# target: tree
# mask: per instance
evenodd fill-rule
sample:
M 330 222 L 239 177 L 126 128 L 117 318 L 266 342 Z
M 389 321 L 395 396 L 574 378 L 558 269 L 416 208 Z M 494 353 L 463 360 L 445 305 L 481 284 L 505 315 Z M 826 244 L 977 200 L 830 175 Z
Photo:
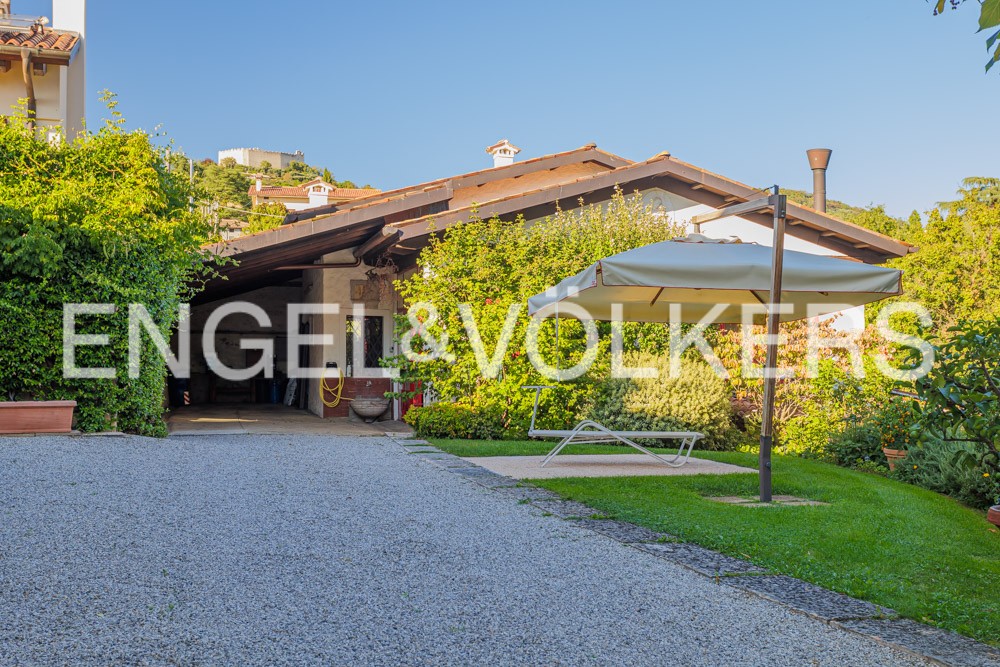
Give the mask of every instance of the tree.
M 978 0 L 980 5 L 979 32 L 996 28 L 1000 25 L 1000 0 Z M 1000 58 L 1000 29 L 992 32 L 986 41 L 986 47 L 990 55 L 985 67 L 987 73 Z M 956 9 L 966 0 L 935 0 L 934 9 L 934 15 L 940 15 L 948 4 L 952 9 Z
M 844 220 L 890 237 L 905 241 L 910 241 L 912 237 L 919 229 L 919 224 L 915 227 L 912 219 L 905 221 L 887 214 L 882 204 L 857 210 L 848 215 L 844 216 Z
M 244 233 L 251 234 L 266 230 L 273 229 L 280 227 L 287 212 L 285 205 L 279 202 L 269 202 L 258 204 L 253 207 L 248 219 L 248 224 L 244 229 Z
M 931 211 L 925 225 L 906 238 L 919 248 L 918 252 L 891 261 L 888 265 L 904 270 L 904 300 L 919 302 L 929 310 L 933 319 L 933 329 L 939 335 L 962 320 L 980 320 L 1000 317 L 1000 285 L 993 278 L 1000 270 L 1000 202 L 996 203 L 989 191 L 976 186 L 959 190 L 961 198 Z M 868 308 L 868 317 L 874 317 L 886 301 Z M 992 179 L 974 179 L 974 183 L 980 184 Z M 911 217 L 910 226 L 918 222 Z
M 336 185 L 336 181 L 334 179 L 333 175 L 328 168 L 323 168 L 322 178 L 325 182 L 330 183 Z
M 259 168 L 262 173 L 267 174 L 271 171 L 273 167 L 271 163 L 266 160 L 262 160 L 259 165 Z
M 447 357 L 425 362 L 411 362 L 400 356 L 390 363 L 400 369 L 404 382 L 431 383 L 438 397 L 502 415 L 505 425 L 516 430 L 524 430 L 531 415 L 532 397 L 522 386 L 549 383 L 535 370 L 529 358 L 525 341 L 528 320 L 526 299 L 605 256 L 677 236 L 682 230 L 644 205 L 640 197 L 617 193 L 605 207 L 590 206 L 563 212 L 531 224 L 474 219 L 434 236 L 419 257 L 419 271 L 396 285 L 406 304 L 431 303 L 437 308 L 438 320 L 425 319 L 421 327 L 437 338 L 448 331 Z M 577 321 L 561 321 L 557 343 L 554 322 L 546 321 L 540 333 L 540 351 L 546 364 L 567 368 L 577 363 L 585 346 L 584 327 Z M 546 423 L 565 424 L 580 411 L 590 385 L 608 368 L 607 357 L 603 355 L 591 373 L 542 396 Z M 468 304 L 489 357 L 493 354 L 512 306 L 521 306 L 510 341 L 493 378 L 484 378 L 465 330 L 460 304 Z M 625 324 L 625 340 L 636 341 L 644 327 L 664 331 L 665 325 Z M 407 316 L 400 318 L 401 333 L 411 329 Z M 606 334 L 600 343 L 605 353 L 609 346 Z
M 962 180 L 962 186 L 957 193 L 961 197 L 958 200 L 938 203 L 940 207 L 950 211 L 961 212 L 969 202 L 974 202 L 989 206 L 1000 206 L 1000 178 L 986 177 L 968 177 Z
M 199 193 L 203 199 L 225 206 L 242 208 L 247 211 L 251 205 L 249 190 L 251 179 L 241 170 L 220 165 L 205 165 L 198 187 Z

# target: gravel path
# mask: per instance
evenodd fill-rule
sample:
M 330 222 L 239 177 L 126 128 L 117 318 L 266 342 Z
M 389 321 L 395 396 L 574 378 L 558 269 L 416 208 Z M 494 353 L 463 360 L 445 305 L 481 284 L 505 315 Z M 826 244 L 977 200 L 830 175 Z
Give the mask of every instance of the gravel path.
M 576 528 L 437 468 L 384 439 L 260 436 L 204 436 L 161 440 L 138 438 L 0 438 L 0 662 L 4 665 L 212 664 L 267 665 L 335 664 L 912 665 L 924 663 L 867 640 L 788 611 L 591 532 Z

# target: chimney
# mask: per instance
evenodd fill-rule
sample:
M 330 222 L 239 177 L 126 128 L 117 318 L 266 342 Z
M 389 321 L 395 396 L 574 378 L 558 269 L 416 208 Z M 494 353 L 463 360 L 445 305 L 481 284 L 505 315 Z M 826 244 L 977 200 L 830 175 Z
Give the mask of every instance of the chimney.
M 831 149 L 819 148 L 807 150 L 807 155 L 813 174 L 813 195 L 814 201 L 813 208 L 818 211 L 822 212 L 826 212 L 826 172 L 832 151 Z
M 257 175 L 255 185 L 255 191 L 260 192 L 262 188 L 262 179 L 260 175 Z
M 501 167 L 513 164 L 515 155 L 521 151 L 521 149 L 513 145 L 507 139 L 503 139 L 491 146 L 486 148 L 486 152 L 493 156 L 494 167 Z
M 11 15 L 11 0 L 0 0 L 0 16 L 7 16 Z

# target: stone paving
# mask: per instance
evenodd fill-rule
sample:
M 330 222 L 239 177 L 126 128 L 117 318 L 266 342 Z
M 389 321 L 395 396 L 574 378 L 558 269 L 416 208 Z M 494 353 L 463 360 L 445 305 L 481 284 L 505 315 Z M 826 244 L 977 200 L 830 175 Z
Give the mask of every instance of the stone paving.
M 502 456 L 469 458 L 470 462 L 499 474 L 519 479 L 545 479 L 565 477 L 673 476 L 708 474 L 727 474 L 744 473 L 757 474 L 754 469 L 704 459 L 690 458 L 683 466 L 673 467 L 657 461 L 644 454 L 560 455 L 541 468 L 542 456 Z
M 496 491 L 511 495 L 579 528 L 596 532 L 716 580 L 721 583 L 759 597 L 796 612 L 940 664 L 966 667 L 1000 667 L 1000 650 L 954 633 L 900 618 L 894 610 L 828 590 L 792 577 L 771 573 L 747 561 L 730 557 L 696 545 L 682 542 L 673 536 L 624 522 L 601 517 L 599 511 L 577 502 L 562 500 L 547 490 L 516 486 L 512 489 L 498 473 L 473 475 L 467 466 L 477 464 L 479 459 L 464 459 L 442 452 L 425 441 L 396 437 L 397 442 L 405 449 L 452 472 L 459 472 Z M 726 498 L 730 502 L 753 502 L 749 499 Z M 787 497 L 784 502 L 793 504 L 802 499 Z
M 190 405 L 172 410 L 167 416 L 166 422 L 170 435 L 179 436 L 207 435 L 211 436 L 249 434 L 355 436 L 384 436 L 388 431 L 407 436 L 410 428 L 405 424 L 397 421 L 384 421 L 369 423 L 353 418 L 321 418 L 306 411 L 281 405 L 232 403 L 228 404 Z

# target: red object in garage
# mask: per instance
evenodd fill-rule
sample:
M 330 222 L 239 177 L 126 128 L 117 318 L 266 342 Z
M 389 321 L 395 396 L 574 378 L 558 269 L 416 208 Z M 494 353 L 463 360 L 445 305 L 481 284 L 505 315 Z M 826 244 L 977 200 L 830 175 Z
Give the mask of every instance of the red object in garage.
M 406 412 L 412 407 L 423 407 L 423 394 L 421 390 L 421 382 L 407 383 L 402 386 L 402 391 L 407 392 L 417 392 L 411 399 L 404 399 L 401 403 L 401 416 L 405 416 Z

